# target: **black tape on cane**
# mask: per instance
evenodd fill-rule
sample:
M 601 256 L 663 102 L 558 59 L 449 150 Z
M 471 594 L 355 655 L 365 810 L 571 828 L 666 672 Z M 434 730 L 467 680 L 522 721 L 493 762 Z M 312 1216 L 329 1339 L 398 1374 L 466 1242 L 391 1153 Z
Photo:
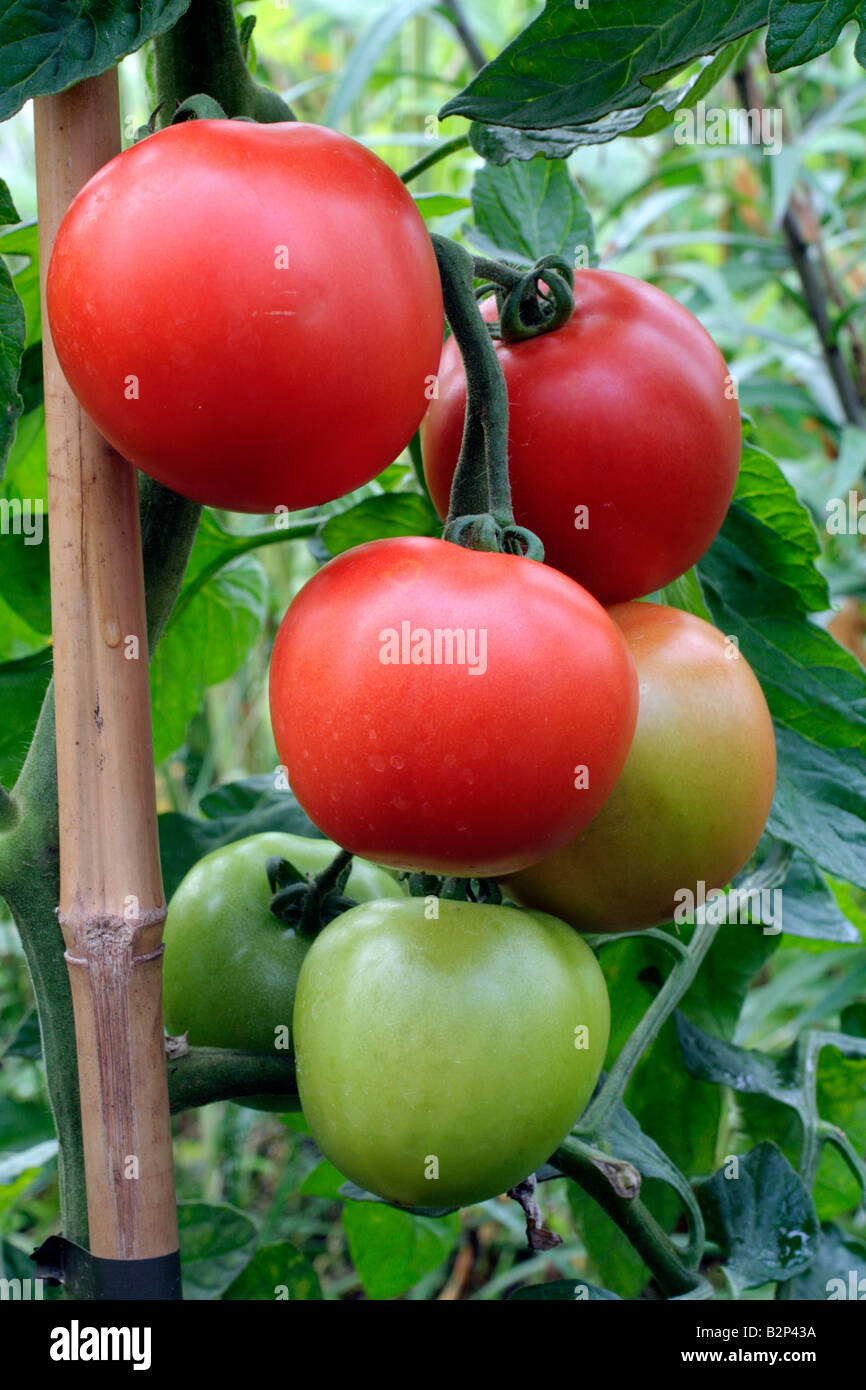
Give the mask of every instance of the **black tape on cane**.
M 62 1284 L 72 1298 L 96 1301 L 155 1301 L 178 1300 L 182 1299 L 180 1257 L 179 1250 L 163 1256 L 145 1259 L 123 1260 L 98 1257 L 62 1236 L 52 1235 L 29 1257 L 36 1263 L 36 1276 L 53 1284 Z

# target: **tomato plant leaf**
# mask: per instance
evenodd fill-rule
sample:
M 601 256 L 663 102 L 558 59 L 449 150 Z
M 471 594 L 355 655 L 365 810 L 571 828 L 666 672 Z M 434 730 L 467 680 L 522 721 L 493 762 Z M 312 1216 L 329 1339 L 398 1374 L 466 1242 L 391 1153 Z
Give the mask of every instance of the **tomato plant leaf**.
M 598 1137 L 598 1144 L 614 1156 L 632 1162 L 644 1177 L 658 1179 L 674 1189 L 688 1215 L 691 1228 L 697 1227 L 702 1237 L 702 1223 L 699 1209 L 689 1182 L 655 1140 L 643 1131 L 637 1119 L 623 1105 L 619 1105 Z M 702 1238 L 697 1243 L 702 1246 Z
M 866 675 L 856 660 L 808 616 L 830 608 L 826 582 L 814 566 L 819 543 L 810 517 L 770 456 L 747 444 L 733 503 L 717 539 L 696 567 L 704 597 L 715 625 L 734 637 L 762 684 L 775 725 L 779 760 L 776 793 L 769 823 L 771 833 L 801 850 L 829 873 L 866 887 Z
M 257 1236 L 256 1225 L 244 1213 L 226 1205 L 213 1205 L 203 1202 L 181 1202 L 178 1207 L 179 1240 L 182 1268 L 184 1299 L 205 1300 L 219 1298 L 234 1281 L 250 1260 Z
M 334 556 L 365 542 L 386 537 L 415 535 L 441 537 L 442 524 L 429 501 L 417 492 L 390 492 L 382 495 L 367 497 L 349 508 L 328 518 L 317 537 L 323 544 L 330 556 Z
M 861 938 L 856 926 L 847 918 L 837 902 L 824 876 L 816 864 L 803 853 L 798 851 L 793 856 L 779 899 L 784 906 L 782 921 L 783 931 L 792 936 L 850 944 L 858 943 Z
M 774 1144 L 762 1143 L 746 1155 L 738 1156 L 697 1186 L 698 1197 L 706 1218 L 708 1235 L 725 1251 L 725 1271 L 736 1297 L 744 1290 L 791 1277 L 808 1269 L 817 1254 L 819 1226 L 812 1200 L 795 1171 Z
M 801 1105 L 796 1074 L 796 1056 L 793 1050 L 775 1059 L 760 1051 L 750 1051 L 710 1035 L 693 1023 L 678 1010 L 675 1015 L 676 1031 L 684 1064 L 691 1075 L 700 1080 L 728 1086 L 739 1092 L 762 1094 L 800 1111 Z
M 501 169 L 487 164 L 476 173 L 472 188 L 474 224 L 466 229 L 468 238 L 485 255 L 527 265 L 533 264 L 546 254 L 561 253 L 574 263 L 576 248 L 582 248 L 582 264 L 597 264 L 592 218 L 583 196 L 564 161 L 539 156 L 524 164 L 513 162 Z
M 585 124 L 626 108 L 647 108 L 652 96 L 650 82 L 730 43 L 767 23 L 767 0 L 732 0 L 724 6 L 709 6 L 702 0 L 631 0 L 627 3 L 594 3 L 580 9 L 570 0 L 548 0 L 543 12 L 441 110 L 440 115 L 461 115 L 490 124 L 537 130 Z
M 15 289 L 24 307 L 26 324 L 26 341 L 29 347 L 41 342 L 41 309 L 38 250 L 38 228 L 36 222 L 16 226 L 0 235 L 0 256 L 15 258 L 16 265 L 13 273 Z
M 320 1197 L 332 1201 L 341 1200 L 341 1188 L 345 1182 L 344 1177 L 329 1160 L 322 1158 L 305 1177 L 298 1190 L 302 1195 Z
M 260 564 L 250 556 L 242 556 L 218 571 L 198 591 L 189 605 L 176 609 L 155 652 L 151 667 L 151 686 L 154 721 L 154 752 L 158 763 L 182 745 L 189 719 L 200 710 L 205 690 L 231 676 L 243 662 L 261 633 L 267 609 L 268 582 Z
M 342 1198 L 347 1200 L 380 1203 L 394 1206 L 378 1195 L 367 1190 L 348 1180 L 343 1180 L 339 1188 L 338 1195 Z M 395 1207 L 395 1210 L 408 1212 L 414 1215 L 436 1218 L 441 1218 L 459 1209 L 455 1207 Z M 554 1176 L 563 1176 L 557 1171 Z
M 0 122 L 11 116 L 30 98 L 55 93 L 87 78 L 99 75 L 156 35 L 172 27 L 189 6 L 189 0 L 120 0 L 109 6 L 89 0 L 38 0 L 23 7 L 14 0 L 0 0 L 0 71 L 5 75 L 0 93 Z
M 222 1294 L 223 1300 L 237 1300 L 306 1301 L 323 1299 L 318 1277 L 308 1259 L 294 1246 L 287 1242 L 280 1242 L 260 1248 L 249 1263 Z
M 681 85 L 655 92 L 644 105 L 618 111 L 585 125 L 561 125 L 548 130 L 522 130 L 500 125 L 486 126 L 474 121 L 470 128 L 470 141 L 475 151 L 492 164 L 502 165 L 511 160 L 528 160 L 539 154 L 551 159 L 565 159 L 579 147 L 608 142 L 620 135 L 642 137 L 654 134 L 675 122 L 681 112 L 686 112 L 707 95 L 742 54 L 751 41 L 750 34 L 724 47 L 720 53 L 702 63 L 698 72 Z
M 409 1214 L 383 1203 L 348 1202 L 344 1208 L 342 1218 L 352 1260 L 367 1294 L 372 1299 L 382 1300 L 396 1297 L 410 1288 L 427 1273 L 441 1265 L 454 1248 L 459 1230 L 459 1219 L 456 1215 L 435 1220 Z
M 544 1284 L 532 1285 L 517 1289 L 509 1295 L 509 1301 L 585 1301 L 620 1300 L 620 1295 L 603 1288 L 585 1282 L 569 1280 L 555 1280 Z
M 778 1299 L 786 1301 L 862 1300 L 866 1295 L 866 1242 L 831 1223 L 821 1227 L 814 1260 L 808 1269 L 794 1276 L 778 1293 Z
M 866 68 L 866 3 L 862 0 L 771 0 L 766 48 L 768 64 L 771 70 L 777 72 L 805 63 L 830 50 L 838 40 L 843 28 L 850 22 L 857 22 L 860 30 L 854 50 L 858 62 Z
M 0 782 L 7 787 L 13 784 L 24 762 L 29 741 L 35 728 L 52 672 L 51 648 L 45 647 L 41 651 L 20 659 L 0 664 L 0 687 L 3 699 L 3 718 L 0 722 Z
M 0 401 L 4 402 L 0 416 L 0 476 L 14 438 L 17 420 L 23 409 L 23 400 L 17 388 L 26 336 L 26 326 L 24 310 L 9 270 L 0 258 Z M 0 180 L 0 224 L 19 221 L 6 184 Z

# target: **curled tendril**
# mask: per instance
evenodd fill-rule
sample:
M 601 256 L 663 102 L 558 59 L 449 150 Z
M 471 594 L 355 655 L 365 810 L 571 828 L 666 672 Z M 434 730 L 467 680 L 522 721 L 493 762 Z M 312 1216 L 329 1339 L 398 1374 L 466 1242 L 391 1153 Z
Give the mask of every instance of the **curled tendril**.
M 544 549 L 540 540 L 532 531 L 511 523 L 503 524 L 490 513 L 462 516 L 446 526 L 443 533 L 444 540 L 476 550 L 518 555 L 540 561 L 544 560 Z
M 574 310 L 573 284 L 553 266 L 545 266 L 540 262 L 527 273 L 513 290 L 506 295 L 500 309 L 499 336 L 505 342 L 521 341 L 557 329 L 569 320 Z M 542 290 L 540 284 L 542 278 L 546 289 Z M 561 259 L 549 257 L 545 260 Z
M 544 548 L 542 542 L 536 534 L 526 528 L 515 525 L 509 525 L 501 528 L 500 541 L 500 548 L 505 553 L 518 555 L 541 562 L 544 560 Z
M 463 515 L 447 524 L 443 532 L 443 539 L 475 550 L 496 551 L 500 549 L 499 539 L 501 528 L 491 513 Z

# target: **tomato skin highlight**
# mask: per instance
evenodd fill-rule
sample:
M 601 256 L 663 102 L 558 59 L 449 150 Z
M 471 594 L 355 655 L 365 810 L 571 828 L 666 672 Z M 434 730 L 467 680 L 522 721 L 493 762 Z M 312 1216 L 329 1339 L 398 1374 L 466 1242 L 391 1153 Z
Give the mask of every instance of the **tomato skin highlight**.
M 315 874 L 327 867 L 338 851 L 331 842 L 278 832 L 263 832 L 223 846 L 200 859 L 179 884 L 169 904 L 164 935 L 163 999 L 167 1030 L 174 1035 L 188 1034 L 190 1044 L 274 1055 L 277 1028 L 291 1026 L 297 978 L 311 939 L 282 924 L 268 909 L 272 896 L 266 872 L 267 858 L 275 856 L 286 859 L 304 873 Z M 355 860 L 345 892 L 358 901 L 406 896 L 400 884 L 378 866 Z M 297 1110 L 297 1096 L 270 1096 L 238 1098 L 238 1103 L 258 1109 Z
M 658 288 L 617 272 L 586 269 L 575 273 L 575 314 L 564 327 L 526 342 L 495 345 L 506 379 L 509 401 L 509 468 L 516 523 L 537 532 L 544 545 L 546 562 L 572 577 L 606 605 L 651 593 L 687 571 L 707 549 L 721 526 L 735 486 L 741 451 L 741 420 L 724 359 L 705 329 L 683 306 Z M 460 445 L 465 404 L 465 375 L 455 341 L 444 344 L 438 375 L 438 396 L 432 399 L 421 430 L 425 476 L 437 511 L 444 519 Z M 485 318 L 496 318 L 494 300 L 483 307 Z
M 746 864 L 757 846 L 769 814 L 775 785 L 776 751 L 772 721 L 761 687 L 747 662 L 717 629 L 692 614 L 650 603 L 625 603 L 609 610 L 633 651 L 640 684 L 640 706 L 635 737 L 621 777 L 601 811 L 577 838 L 544 861 L 502 882 L 509 896 L 534 908 L 555 913 L 579 929 L 595 932 L 642 928 L 669 922 L 686 899 L 676 896 L 687 889 L 699 902 L 701 882 L 705 893 L 724 888 Z
M 374 541 L 339 555 L 309 580 L 287 611 L 275 642 L 270 675 L 271 718 L 277 750 L 297 799 L 318 828 L 345 848 L 386 866 L 465 876 L 492 876 L 533 863 L 573 837 L 603 803 L 624 764 L 636 720 L 637 688 L 632 659 L 618 629 L 589 594 L 551 568 L 521 557 L 472 551 L 428 537 Z M 463 633 L 467 661 L 439 662 L 413 661 L 402 636 L 438 631 Z M 588 767 L 589 785 L 576 787 L 575 769 Z M 472 641 L 485 656 L 473 670 L 469 660 Z
M 64 374 L 85 410 L 119 454 L 184 496 L 221 508 L 260 513 L 308 507 L 340 496 L 368 481 L 395 459 L 413 436 L 427 405 L 425 388 L 438 363 L 444 325 L 441 289 L 433 246 L 410 194 L 382 160 L 348 137 L 312 124 L 196 120 L 162 130 L 124 151 L 96 174 L 74 199 L 59 228 L 49 268 L 46 300 L 53 339 Z
M 549 1157 L 583 1111 L 601 1070 L 609 1032 L 609 1004 L 603 974 L 589 947 L 570 928 L 550 917 L 509 908 L 439 900 L 437 919 L 428 920 L 425 898 L 368 904 L 341 916 L 321 933 L 306 957 L 298 984 L 294 1020 L 299 1091 L 311 1132 L 325 1154 L 346 1177 L 391 1202 L 410 1207 L 461 1206 L 500 1194 L 527 1176 Z

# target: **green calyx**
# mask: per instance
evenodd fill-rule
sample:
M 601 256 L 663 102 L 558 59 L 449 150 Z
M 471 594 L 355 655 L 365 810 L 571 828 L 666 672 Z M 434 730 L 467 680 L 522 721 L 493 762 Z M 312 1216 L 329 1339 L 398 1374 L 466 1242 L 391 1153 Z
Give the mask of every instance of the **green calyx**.
M 317 875 L 306 875 L 285 859 L 275 856 L 267 860 L 266 871 L 273 896 L 270 903 L 270 911 L 282 924 L 312 938 L 330 921 L 356 905 L 355 900 L 345 895 L 344 891 L 352 868 L 352 855 L 346 851 L 340 851 L 325 869 Z
M 502 894 L 497 882 L 492 879 L 472 879 L 453 877 L 444 877 L 428 873 L 402 873 L 400 877 L 406 882 L 411 897 L 435 897 L 448 900 L 497 905 L 503 902 Z

